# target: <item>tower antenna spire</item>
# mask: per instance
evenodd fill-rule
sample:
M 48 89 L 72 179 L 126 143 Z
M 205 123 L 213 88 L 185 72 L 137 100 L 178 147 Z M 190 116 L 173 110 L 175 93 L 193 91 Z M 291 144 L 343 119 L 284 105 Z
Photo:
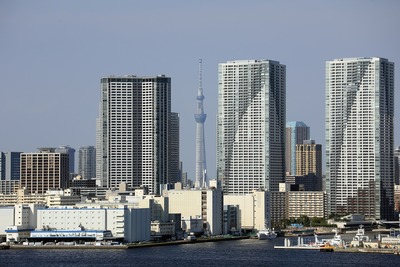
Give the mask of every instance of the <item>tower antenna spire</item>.
M 199 59 L 199 87 L 201 90 L 202 92 L 202 59 Z
M 203 102 L 204 98 L 202 84 L 202 59 L 199 59 L 199 86 L 197 94 L 197 110 L 195 115 L 196 125 L 196 165 L 195 188 L 203 188 L 207 187 L 206 166 L 205 138 L 204 137 L 204 123 L 206 119 L 206 114 L 204 113 L 204 109 Z

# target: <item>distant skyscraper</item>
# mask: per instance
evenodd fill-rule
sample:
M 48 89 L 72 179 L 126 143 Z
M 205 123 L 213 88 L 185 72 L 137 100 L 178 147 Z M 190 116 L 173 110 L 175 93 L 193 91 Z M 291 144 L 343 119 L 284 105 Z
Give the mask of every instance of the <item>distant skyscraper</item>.
M 0 152 L 0 180 L 19 180 L 20 178 L 20 158 L 21 152 Z
M 303 144 L 303 140 L 308 140 L 310 137 L 310 129 L 304 122 L 300 121 L 291 121 L 286 123 L 286 173 L 289 175 L 296 175 L 296 144 Z
M 56 154 L 57 153 L 64 153 L 69 155 L 69 173 L 71 174 L 75 173 L 75 149 L 71 147 L 67 146 L 61 146 L 55 149 Z
M 399 185 L 400 183 L 400 146 L 398 146 L 394 151 L 394 180 L 396 185 Z
M 44 194 L 47 190 L 54 189 L 63 189 L 67 188 L 69 179 L 69 156 L 65 153 L 56 153 L 54 148 L 41 148 L 39 153 L 21 153 L 21 188 L 25 187 L 29 193 L 35 193 Z
M 305 176 L 313 173 L 316 177 L 322 178 L 322 148 L 321 144 L 315 144 L 315 140 L 304 140 L 302 144 L 296 145 L 296 176 Z
M 196 172 L 195 187 L 200 188 L 207 186 L 206 173 L 206 151 L 205 146 L 204 127 L 204 123 L 206 119 L 206 115 L 204 112 L 203 102 L 204 98 L 202 84 L 202 59 L 199 62 L 199 86 L 197 96 L 197 111 L 195 115 L 196 125 Z
M 6 174 L 6 161 L 5 156 L 3 152 L 0 152 L 0 180 L 5 180 Z
M 171 170 L 169 159 L 171 154 L 170 147 L 174 132 L 177 139 L 176 121 L 177 117 L 171 114 L 171 78 L 162 75 L 155 77 L 138 77 L 134 76 L 114 77 L 101 78 L 101 95 L 99 115 L 97 122 L 96 163 L 96 177 L 102 180 L 103 186 L 117 188 L 121 182 L 125 182 L 131 187 L 146 186 L 151 194 L 160 194 L 160 185 L 169 183 L 171 179 L 170 174 L 178 172 Z M 176 163 L 176 168 L 180 167 Z
M 82 178 L 83 179 L 88 180 L 96 177 L 96 150 L 94 146 L 84 146 L 79 148 L 78 155 L 79 153 L 78 173 Z
M 168 158 L 169 165 L 168 170 L 169 174 L 169 178 L 168 183 L 173 184 L 177 182 L 181 182 L 180 163 L 179 145 L 180 139 L 179 129 L 180 121 L 179 114 L 171 112 L 170 122 L 169 127 L 169 160 Z
M 342 214 L 365 214 L 366 218 L 379 219 L 392 219 L 394 206 L 393 193 L 394 180 L 393 169 L 393 146 L 394 84 L 394 64 L 383 58 L 345 58 L 326 62 L 326 174 L 326 188 L 329 200 L 328 205 L 329 213 Z
M 219 64 L 219 74 L 217 132 L 217 175 L 223 186 L 225 194 L 247 194 L 259 189 L 274 191 L 279 191 L 279 183 L 284 182 L 285 172 L 285 104 L 286 75 L 285 66 L 276 61 L 268 60 L 238 60 Z

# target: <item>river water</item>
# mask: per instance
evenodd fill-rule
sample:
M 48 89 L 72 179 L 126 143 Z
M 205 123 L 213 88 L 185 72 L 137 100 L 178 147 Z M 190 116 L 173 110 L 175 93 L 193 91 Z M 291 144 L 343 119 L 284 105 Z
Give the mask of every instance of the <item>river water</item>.
M 203 243 L 195 243 L 179 245 L 128 249 L 95 249 L 81 250 L 69 249 L 57 250 L 43 249 L 21 250 L 0 250 L 0 267 L 14 266 L 41 267 L 63 266 L 67 267 L 94 266 L 119 266 L 123 267 L 134 266 L 220 266 L 340 266 L 400 266 L 400 256 L 391 254 L 322 252 L 316 251 L 274 249 L 274 245 L 283 245 L 284 239 L 278 238 L 274 240 L 262 240 L 252 239 Z

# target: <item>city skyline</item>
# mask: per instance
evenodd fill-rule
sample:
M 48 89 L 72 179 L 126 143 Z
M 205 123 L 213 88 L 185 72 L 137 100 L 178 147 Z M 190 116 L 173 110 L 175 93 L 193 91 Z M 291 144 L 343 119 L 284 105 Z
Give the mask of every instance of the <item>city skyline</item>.
M 27 2 L 5 1 L 1 2 L 0 32 L 4 38 L 0 46 L 0 74 L 3 81 L 0 103 L 0 121 L 2 125 L 0 151 L 34 152 L 39 147 L 57 146 L 67 144 L 74 148 L 87 145 L 95 145 L 95 119 L 97 115 L 99 78 L 109 75 L 123 75 L 127 74 L 152 75 L 165 74 L 172 78 L 172 110 L 180 114 L 181 139 L 181 158 L 190 179 L 195 180 L 195 135 L 196 127 L 193 117 L 197 88 L 197 58 L 203 58 L 205 106 L 209 117 L 205 123 L 207 145 L 208 177 L 216 179 L 216 132 L 215 117 L 217 113 L 217 67 L 219 63 L 231 60 L 269 58 L 279 61 L 287 66 L 287 112 L 286 121 L 297 120 L 305 121 L 312 130 L 312 138 L 325 149 L 324 107 L 325 103 L 324 63 L 335 58 L 381 56 L 395 63 L 400 61 L 400 38 L 395 32 L 400 19 L 397 14 L 400 8 L 400 3 L 388 0 L 377 2 L 355 1 L 338 2 L 306 1 L 299 3 L 291 1 L 243 3 L 239 1 L 220 1 L 216 3 L 188 3 L 180 1 L 141 3 L 108 4 L 101 2 L 82 2 L 55 3 L 44 1 Z M 400 144 L 398 117 L 400 106 L 395 105 L 395 146 Z M 377 14 L 376 19 L 365 19 L 370 14 Z M 240 23 L 233 21 L 234 16 L 243 18 Z M 400 96 L 395 92 L 395 102 L 399 103 Z M 395 75 L 395 88 L 399 77 L 398 71 Z M 260 34 L 265 28 L 269 34 Z M 129 34 L 134 27 L 136 33 Z M 110 53 L 113 57 L 102 57 Z

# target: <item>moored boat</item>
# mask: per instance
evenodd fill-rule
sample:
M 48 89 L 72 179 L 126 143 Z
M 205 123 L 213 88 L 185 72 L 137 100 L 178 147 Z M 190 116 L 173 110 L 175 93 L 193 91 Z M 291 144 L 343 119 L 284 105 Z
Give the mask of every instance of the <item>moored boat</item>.
M 257 236 L 257 237 L 259 240 L 274 239 L 277 237 L 277 233 L 276 233 L 273 228 L 272 231 L 270 228 L 266 228 L 258 231 Z
M 334 252 L 334 246 L 333 246 L 328 243 L 326 243 L 326 244 L 320 247 L 320 252 Z

